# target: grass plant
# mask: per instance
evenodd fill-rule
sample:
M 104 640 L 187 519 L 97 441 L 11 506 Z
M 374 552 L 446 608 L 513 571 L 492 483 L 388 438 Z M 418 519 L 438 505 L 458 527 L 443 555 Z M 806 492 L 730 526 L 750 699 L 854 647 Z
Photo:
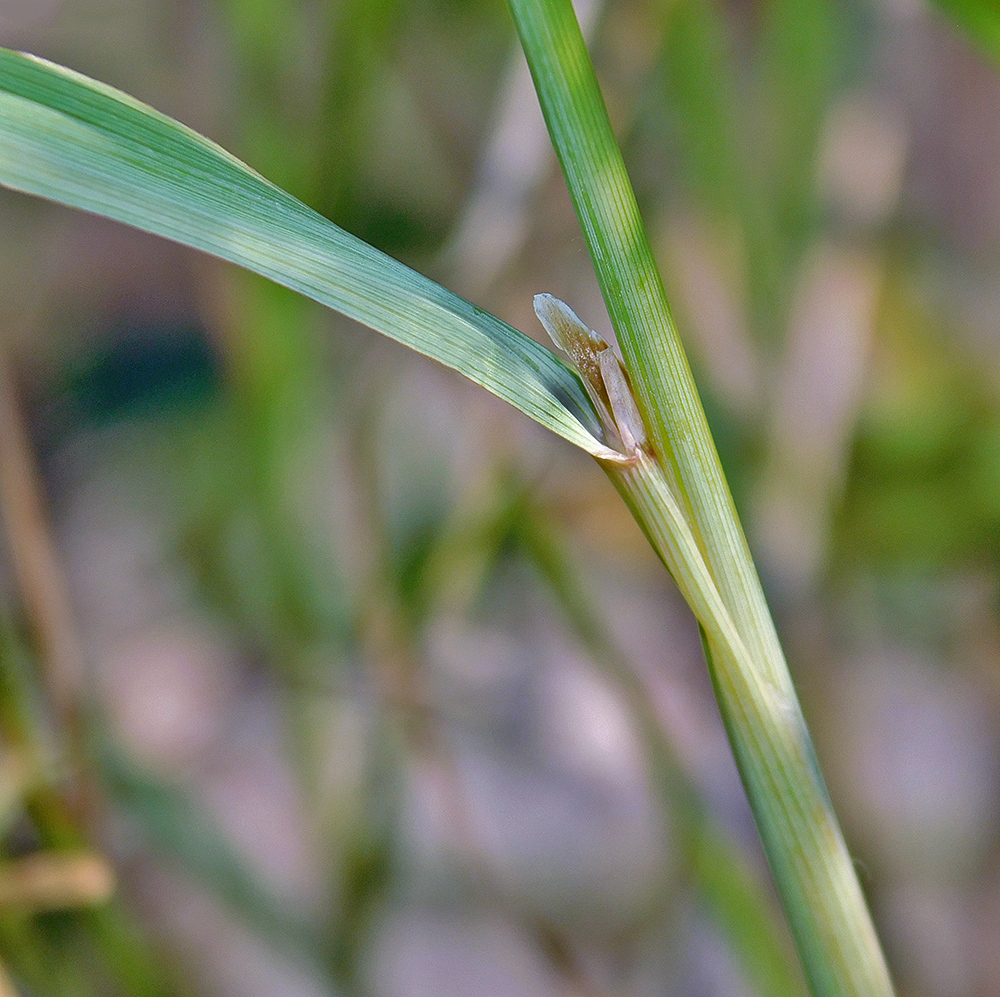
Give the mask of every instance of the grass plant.
M 621 359 L 564 305 L 546 294 L 535 300 L 539 318 L 573 366 L 503 322 L 349 235 L 203 137 L 117 91 L 35 57 L 0 50 L 0 183 L 15 190 L 99 214 L 215 255 L 314 299 L 460 372 L 600 462 L 697 617 L 719 706 L 809 985 L 821 997 L 886 997 L 893 989 L 855 871 L 817 765 L 811 741 L 649 246 L 638 208 L 570 0 L 511 0 L 511 10 L 622 353 Z M 752 975 L 763 993 L 794 993 L 796 983 L 775 958 L 762 958 Z M 726 849 L 705 846 L 701 879 L 711 885 L 729 859 Z M 237 870 L 222 860 L 237 906 L 255 893 Z M 715 893 L 724 920 L 738 921 L 735 908 L 747 890 Z M 522 531 L 554 577 L 561 575 L 552 550 Z M 780 950 L 767 931 L 748 935 L 747 948 Z M 149 789 L 123 768 L 119 779 L 138 795 Z M 562 583 L 569 610 L 587 625 L 570 590 Z M 699 822 L 699 832 L 711 843 L 708 822 Z M 264 927 L 279 937 L 288 926 Z

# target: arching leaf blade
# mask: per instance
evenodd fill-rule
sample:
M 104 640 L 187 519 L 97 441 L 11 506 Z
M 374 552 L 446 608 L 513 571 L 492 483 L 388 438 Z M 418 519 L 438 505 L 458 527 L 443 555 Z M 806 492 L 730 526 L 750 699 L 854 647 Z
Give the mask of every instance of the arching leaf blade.
M 540 344 L 425 277 L 342 230 L 202 136 L 120 92 L 36 57 L 0 49 L 0 185 L 104 216 L 228 260 L 301 293 L 456 370 L 580 448 L 596 455 L 605 451 L 596 417 L 576 374 Z

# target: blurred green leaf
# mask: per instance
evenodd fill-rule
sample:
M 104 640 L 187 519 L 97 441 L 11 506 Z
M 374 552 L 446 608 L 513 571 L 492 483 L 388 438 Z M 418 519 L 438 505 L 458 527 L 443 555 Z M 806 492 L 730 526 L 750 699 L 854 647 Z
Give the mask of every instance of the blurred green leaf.
M 263 938 L 282 949 L 310 957 L 318 964 L 318 942 L 308 924 L 290 915 L 251 871 L 216 824 L 177 787 L 142 770 L 111 745 L 103 744 L 100 759 L 102 780 L 112 798 L 151 847 L 151 851 L 178 864 L 198 884 L 212 893 Z
M 698 888 L 699 894 L 738 955 L 747 977 L 759 995 L 801 997 L 807 989 L 773 895 L 740 848 L 723 833 L 674 751 L 645 686 L 602 622 L 558 541 L 555 526 L 535 507 L 527 505 L 515 526 L 518 540 L 546 583 L 575 638 L 583 645 L 593 662 L 625 698 L 641 732 L 651 771 L 651 780 L 677 839 L 677 847 L 685 872 Z
M 768 130 L 763 139 L 762 155 L 769 166 L 769 195 L 788 255 L 794 260 L 817 220 L 817 206 L 814 192 L 817 148 L 822 124 L 833 89 L 838 61 L 839 29 L 836 5 L 826 0 L 771 0 L 764 8 L 765 17 L 761 45 L 762 92 L 766 97 Z
M 1000 60 L 1000 5 L 994 0 L 934 0 L 949 21 L 956 21 L 966 31 L 996 60 Z
M 815 188 L 817 146 L 839 64 L 840 23 L 837 9 L 824 0 L 778 0 L 764 5 L 754 47 L 742 54 L 730 19 L 716 0 L 680 0 L 666 9 L 661 67 L 663 105 L 653 113 L 674 121 L 675 141 L 688 185 L 706 210 L 740 233 L 740 265 L 744 269 L 750 321 L 761 341 L 773 341 L 784 326 L 798 260 L 819 219 Z
M 677 112 L 681 147 L 686 159 L 687 180 L 708 204 L 725 212 L 737 212 L 747 184 L 745 153 L 738 141 L 736 122 L 738 113 L 735 85 L 731 72 L 724 19 L 714 5 L 703 0 L 684 0 L 668 10 L 661 67 L 668 89 L 669 110 Z M 663 114 L 662 105 L 655 110 Z

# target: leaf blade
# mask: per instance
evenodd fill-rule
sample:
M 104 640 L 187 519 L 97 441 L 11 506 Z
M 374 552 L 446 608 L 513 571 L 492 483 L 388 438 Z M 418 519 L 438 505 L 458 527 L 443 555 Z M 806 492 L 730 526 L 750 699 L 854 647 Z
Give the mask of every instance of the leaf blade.
M 345 232 L 202 136 L 116 90 L 35 57 L 0 49 L 0 185 L 104 216 L 228 260 L 304 294 L 461 373 L 575 445 L 595 455 L 605 452 L 599 424 L 577 375 L 540 344 L 420 274 Z

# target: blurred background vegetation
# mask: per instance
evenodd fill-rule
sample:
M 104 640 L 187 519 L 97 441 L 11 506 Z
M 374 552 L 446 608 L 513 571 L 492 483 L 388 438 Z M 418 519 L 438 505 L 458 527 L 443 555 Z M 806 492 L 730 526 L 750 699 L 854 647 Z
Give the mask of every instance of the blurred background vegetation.
M 796 973 L 767 964 L 765 934 L 794 967 L 686 609 L 596 464 L 457 377 L 310 303 L 218 262 L 106 222 L 0 191 L 0 995 L 699 995 L 798 992 Z M 590 0 L 580 6 L 609 105 L 830 784 L 902 994 L 959 997 L 1000 993 L 1000 335 L 1000 79 L 990 58 L 922 0 Z M 609 338 L 608 324 L 503 3 L 478 0 L 2 0 L 0 43 L 40 54 L 119 87 L 203 132 L 328 217 L 535 336 L 531 295 L 551 290 Z M 739 878 L 705 852 L 712 835 Z

